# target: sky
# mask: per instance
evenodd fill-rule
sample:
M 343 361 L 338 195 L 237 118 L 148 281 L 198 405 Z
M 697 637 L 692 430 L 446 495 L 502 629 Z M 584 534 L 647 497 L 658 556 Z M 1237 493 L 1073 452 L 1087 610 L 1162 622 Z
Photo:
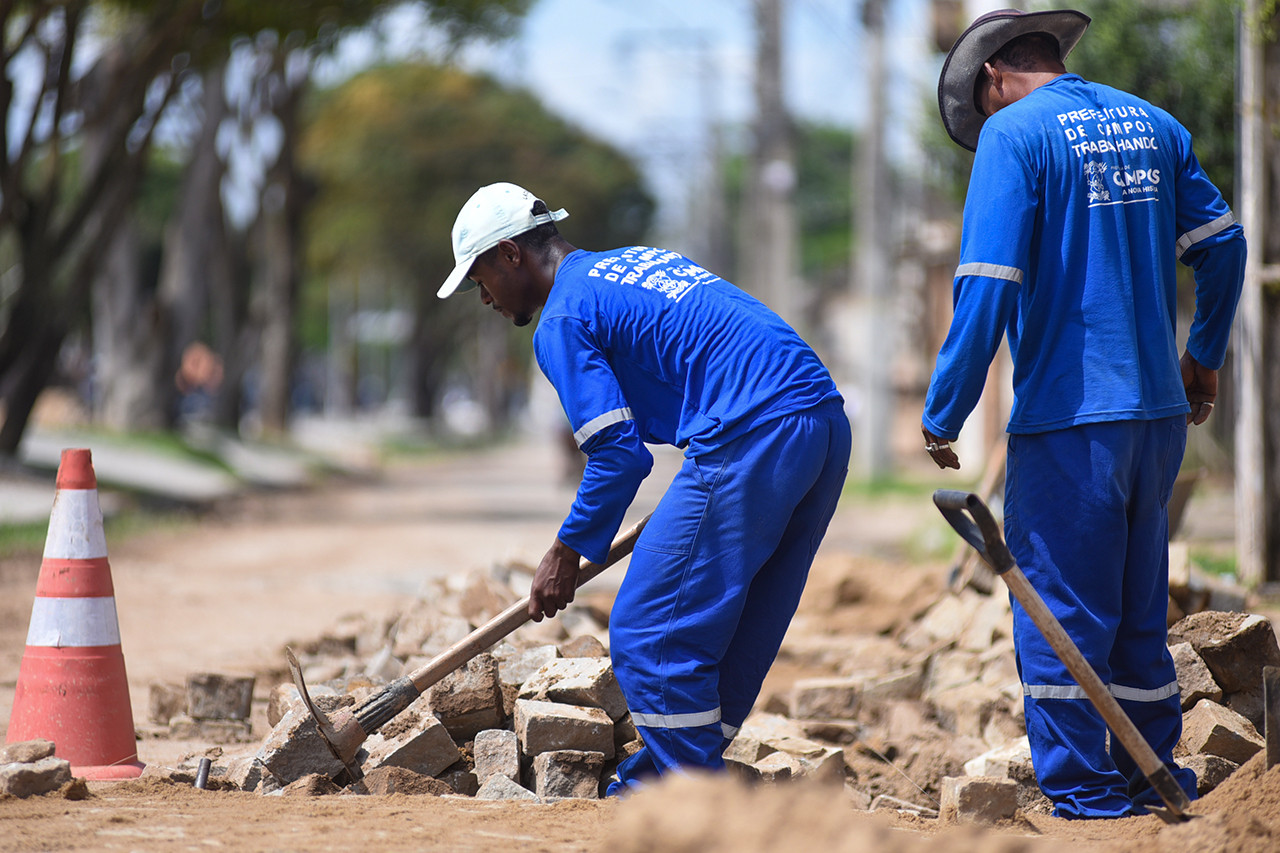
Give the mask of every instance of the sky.
M 745 131 L 753 111 L 754 22 L 752 0 L 537 0 L 514 38 L 501 43 L 469 45 L 458 57 L 461 65 L 534 90 L 554 112 L 638 159 L 659 205 L 659 230 L 679 231 L 698 176 L 709 167 L 713 127 L 730 146 L 746 147 Z M 861 0 L 784 0 L 784 93 L 793 117 L 860 130 L 866 124 L 865 43 L 860 18 Z M 912 159 L 919 122 L 936 120 L 936 113 L 923 115 L 934 90 L 941 61 L 929 45 L 928 0 L 889 0 L 885 69 L 890 88 L 885 119 L 889 151 L 900 160 Z M 335 70 L 361 64 L 379 50 L 396 57 L 423 53 L 425 27 L 408 11 L 385 27 L 379 45 L 366 38 L 350 39 L 335 61 Z

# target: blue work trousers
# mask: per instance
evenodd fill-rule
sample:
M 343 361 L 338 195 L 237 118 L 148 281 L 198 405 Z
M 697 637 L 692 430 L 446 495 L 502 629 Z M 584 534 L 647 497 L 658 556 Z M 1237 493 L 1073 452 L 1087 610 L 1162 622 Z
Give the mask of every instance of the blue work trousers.
M 615 673 L 644 742 L 644 749 L 621 764 L 609 794 L 618 794 L 645 778 L 684 768 L 723 769 L 722 752 L 751 709 L 797 607 L 812 561 L 834 512 L 846 476 L 851 444 L 850 426 L 838 400 L 766 423 L 718 449 L 687 458 L 638 540 L 612 610 L 610 625 L 611 654 Z
M 1174 766 L 1171 753 L 1181 734 L 1180 697 L 1175 669 L 1167 645 L 1168 559 L 1168 503 L 1187 442 L 1185 417 L 1093 423 L 1045 433 L 1009 437 L 1004 528 L 1010 550 L 1031 583 L 1153 749 L 1192 799 L 1197 794 L 1194 772 Z M 1013 600 L 1014 637 L 1023 690 L 1027 731 L 1037 780 L 1059 817 L 1118 817 L 1143 812 L 1142 806 L 1161 802 L 1131 758 L 1108 731 L 1104 721 L 1017 601 Z

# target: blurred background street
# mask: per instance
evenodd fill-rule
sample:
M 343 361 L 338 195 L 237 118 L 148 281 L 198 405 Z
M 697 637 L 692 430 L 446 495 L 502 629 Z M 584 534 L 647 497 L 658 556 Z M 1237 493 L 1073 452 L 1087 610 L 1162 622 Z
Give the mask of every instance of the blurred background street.
M 553 391 L 532 360 L 531 330 L 501 323 L 472 296 L 438 301 L 434 291 L 454 264 L 448 234 L 459 207 L 480 185 L 511 180 L 572 215 L 559 225 L 571 244 L 593 250 L 640 243 L 674 248 L 761 299 L 794 326 L 831 368 L 855 428 L 850 480 L 823 555 L 859 561 L 860 576 L 930 594 L 943 588 L 960 550 L 927 498 L 938 486 L 990 490 L 995 508 L 1011 384 L 1007 351 L 996 358 L 985 394 L 956 445 L 964 468 L 943 475 L 922 452 L 919 419 L 934 360 L 948 327 L 970 155 L 947 140 L 937 116 L 936 82 L 943 56 L 969 20 L 996 7 L 1045 8 L 1040 0 L 349 0 L 337 4 L 247 0 L 72 0 L 0 6 L 6 86 L 0 88 L 0 678 L 0 728 L 7 723 L 62 449 L 93 451 L 136 715 L 151 683 L 207 668 L 278 669 L 282 643 L 321 632 L 349 613 L 388 614 L 432 579 L 504 561 L 537 562 L 563 519 L 583 465 Z M 1194 485 L 1179 531 L 1181 564 L 1271 599 L 1280 572 L 1280 360 L 1274 356 L 1280 313 L 1270 215 L 1280 147 L 1266 128 L 1280 79 L 1275 6 L 1255 0 L 1079 0 L 1095 21 L 1067 68 L 1151 99 L 1191 129 L 1200 161 L 1250 231 L 1252 264 L 1214 418 L 1193 432 L 1183 472 Z M 679 462 L 679 452 L 663 447 L 629 520 L 650 510 Z M 1190 272 L 1179 281 L 1179 335 L 1184 339 L 1195 301 Z M 919 601 L 892 598 L 905 620 Z

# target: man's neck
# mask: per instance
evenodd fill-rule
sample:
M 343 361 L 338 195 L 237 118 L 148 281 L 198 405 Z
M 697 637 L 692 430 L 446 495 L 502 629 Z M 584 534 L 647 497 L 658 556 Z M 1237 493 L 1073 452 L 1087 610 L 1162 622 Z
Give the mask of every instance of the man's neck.
M 550 266 L 551 270 L 551 274 L 553 278 L 560 265 L 568 254 L 577 251 L 575 247 L 562 238 L 557 238 L 551 242 L 548 247 L 547 262 Z
M 544 302 L 554 285 L 556 274 L 563 260 L 577 248 L 561 237 L 557 237 L 548 244 L 545 252 L 538 262 L 538 277 L 539 283 L 543 290 Z
M 1007 101 L 1005 105 L 1012 104 L 1025 97 L 1035 90 L 1061 76 L 1065 71 L 1029 71 L 1025 72 L 1006 72 L 1004 76 L 1005 86 L 1004 96 Z

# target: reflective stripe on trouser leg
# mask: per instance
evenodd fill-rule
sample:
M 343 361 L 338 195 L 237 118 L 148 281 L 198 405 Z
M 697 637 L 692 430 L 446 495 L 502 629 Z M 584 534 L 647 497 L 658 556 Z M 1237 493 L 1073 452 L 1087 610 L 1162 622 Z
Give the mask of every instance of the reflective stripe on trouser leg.
M 1004 531 L 1016 561 L 1104 682 L 1143 691 L 1159 689 L 1175 679 L 1164 643 L 1167 558 L 1167 500 L 1181 457 L 1185 434 L 1182 417 L 1149 422 L 1132 421 L 1092 424 L 1042 434 L 1010 436 Z M 1106 726 L 1088 699 L 1059 697 L 1046 689 L 1075 683 L 1021 607 L 1014 601 L 1014 629 L 1020 674 L 1028 689 L 1025 704 L 1028 734 L 1038 781 L 1061 817 L 1103 817 L 1129 813 L 1129 774 L 1106 749 Z M 1176 698 L 1149 704 L 1139 728 L 1150 743 L 1162 745 L 1169 725 L 1180 725 Z M 1131 512 L 1155 502 L 1157 512 Z M 1178 720 L 1168 721 L 1170 707 Z M 1164 536 L 1165 545 L 1152 548 Z
M 1118 638 L 1110 659 L 1113 693 L 1161 761 L 1165 763 L 1191 800 L 1198 798 L 1195 772 L 1173 762 L 1173 750 L 1182 736 L 1182 712 L 1176 672 L 1167 644 L 1169 522 L 1167 507 L 1184 453 L 1187 433 L 1184 416 L 1174 418 L 1145 422 L 1146 436 L 1140 443 L 1141 469 L 1150 476 L 1135 486 L 1129 505 L 1129 545 L 1125 570 L 1124 601 Z M 1129 795 L 1138 804 L 1159 804 L 1161 800 L 1126 750 L 1113 737 L 1111 751 L 1118 770 L 1129 778 Z
M 765 424 L 722 448 L 686 459 L 638 541 L 614 605 L 610 623 L 611 652 L 616 676 L 645 742 L 646 756 L 633 762 L 636 768 L 652 767 L 664 773 L 678 767 L 721 768 L 725 731 L 721 718 L 721 665 L 737 633 L 755 576 L 777 550 L 794 511 L 827 469 L 832 424 L 847 426 L 843 418 L 814 410 L 813 415 L 782 419 Z M 767 612 L 754 614 L 751 629 L 782 637 L 795 608 L 784 601 Z M 793 566 L 789 599 L 798 600 L 809 565 Z M 618 768 L 624 784 L 629 765 Z M 760 663 L 766 671 L 773 655 Z

